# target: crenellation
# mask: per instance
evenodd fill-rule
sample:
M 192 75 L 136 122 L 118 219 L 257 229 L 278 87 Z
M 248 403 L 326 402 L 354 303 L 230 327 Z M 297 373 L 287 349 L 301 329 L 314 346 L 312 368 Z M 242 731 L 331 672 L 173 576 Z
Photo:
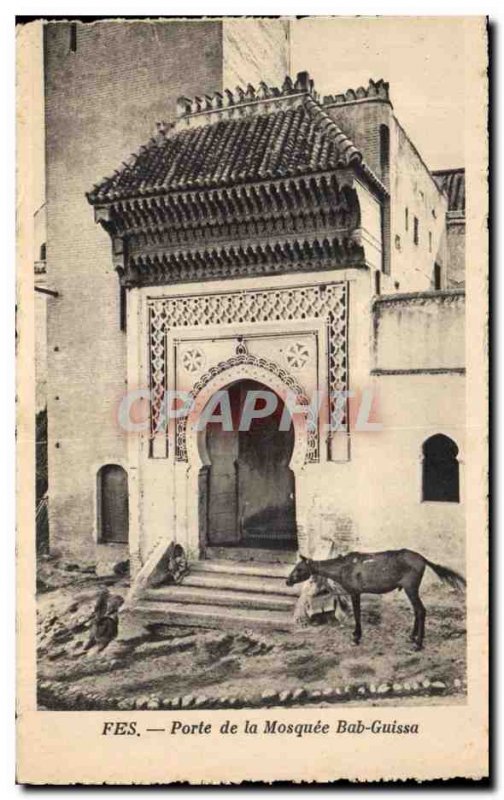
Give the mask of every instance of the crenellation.
M 260 113 L 257 104 L 263 101 L 276 101 L 273 107 L 275 109 L 283 107 L 277 103 L 282 100 L 290 106 L 294 96 L 308 94 L 316 99 L 316 94 L 313 81 L 306 72 L 300 72 L 293 83 L 291 76 L 286 76 L 281 88 L 268 86 L 264 81 L 260 81 L 257 90 L 250 82 L 244 87 L 239 85 L 232 91 L 226 87 L 222 92 L 217 92 L 212 95 L 196 96 L 191 99 L 181 96 L 177 101 L 177 117 L 178 121 L 184 120 L 188 122 L 190 117 L 231 109 L 235 112 Z M 260 107 L 263 113 L 270 113 L 272 107 L 268 104 Z
M 323 106 L 339 105 L 360 102 L 377 100 L 390 103 L 389 88 L 389 83 L 380 78 L 377 82 L 370 78 L 367 88 L 360 86 L 356 90 L 349 88 L 346 92 L 334 95 L 325 95 L 323 99 Z

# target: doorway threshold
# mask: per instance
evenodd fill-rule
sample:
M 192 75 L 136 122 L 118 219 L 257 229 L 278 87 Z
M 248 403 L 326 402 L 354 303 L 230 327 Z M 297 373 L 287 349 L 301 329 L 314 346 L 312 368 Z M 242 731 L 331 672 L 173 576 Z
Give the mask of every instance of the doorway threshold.
M 293 564 L 296 562 L 297 550 L 277 549 L 272 549 L 241 546 L 237 547 L 215 546 L 205 547 L 203 558 L 209 560 L 226 560 L 245 563 L 252 563 L 257 562 L 268 563 Z

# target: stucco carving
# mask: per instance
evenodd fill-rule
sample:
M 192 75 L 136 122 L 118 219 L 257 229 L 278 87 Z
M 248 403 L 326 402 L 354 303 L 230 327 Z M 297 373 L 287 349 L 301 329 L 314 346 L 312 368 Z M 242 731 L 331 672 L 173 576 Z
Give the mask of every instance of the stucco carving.
M 305 463 L 311 463 L 319 461 L 319 441 L 317 420 L 304 390 L 296 380 L 284 368 L 272 361 L 248 353 L 244 345 L 240 344 L 237 349 L 238 353 L 233 357 L 214 366 L 195 383 L 191 391 L 192 396 L 196 399 L 205 388 L 218 376 L 225 373 L 230 382 L 242 378 L 256 379 L 260 382 L 264 382 L 266 374 L 266 385 L 271 385 L 270 377 L 274 376 L 280 380 L 282 387 L 294 392 L 297 405 L 306 406 L 306 442 Z M 175 453 L 176 461 L 188 461 L 187 438 L 188 418 L 181 418 L 177 420 Z M 236 367 L 247 367 L 238 372 Z M 211 397 L 204 397 L 205 402 Z M 278 388 L 273 385 L 271 388 Z
M 302 342 L 295 342 L 288 347 L 284 357 L 288 368 L 295 371 L 303 368 L 310 356 L 309 348 Z
M 312 319 L 324 319 L 327 326 L 328 355 L 327 374 L 327 390 L 331 399 L 330 403 L 332 423 L 343 431 L 347 425 L 346 405 L 333 396 L 347 390 L 347 287 L 345 282 L 302 286 L 156 298 L 149 301 L 151 408 L 151 425 L 153 434 L 158 429 L 163 400 L 167 388 L 167 334 L 170 329 L 179 328 L 216 326 L 233 324 L 239 332 L 240 325 L 269 322 L 287 322 Z M 310 449 L 310 460 L 318 460 L 320 447 Z M 275 364 L 270 372 L 283 369 Z M 289 373 L 284 369 L 286 378 L 290 379 Z
M 182 354 L 181 359 L 182 365 L 186 372 L 193 374 L 202 370 L 205 365 L 205 357 L 200 348 L 194 346 L 186 349 Z

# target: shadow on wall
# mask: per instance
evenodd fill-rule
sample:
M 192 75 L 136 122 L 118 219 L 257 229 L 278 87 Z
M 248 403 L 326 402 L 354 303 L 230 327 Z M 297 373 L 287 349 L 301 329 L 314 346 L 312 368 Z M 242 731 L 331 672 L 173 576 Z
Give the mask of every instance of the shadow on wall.
M 47 407 L 36 414 L 36 435 L 35 446 L 36 452 L 35 456 L 36 464 L 36 553 L 49 553 L 49 543 L 48 500 L 47 492 L 48 488 L 47 432 Z

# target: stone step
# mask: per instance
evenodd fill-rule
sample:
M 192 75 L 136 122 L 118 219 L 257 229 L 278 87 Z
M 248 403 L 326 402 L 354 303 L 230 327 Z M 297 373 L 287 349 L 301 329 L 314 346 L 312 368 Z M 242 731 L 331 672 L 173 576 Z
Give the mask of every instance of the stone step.
M 266 577 L 249 574 L 223 573 L 191 569 L 180 585 L 188 587 L 205 587 L 208 591 L 217 590 L 231 590 L 239 592 L 281 595 L 291 597 L 298 597 L 300 590 L 300 585 L 292 587 L 287 586 L 284 577 Z
M 280 594 L 249 592 L 230 590 L 210 590 L 206 587 L 190 587 L 183 585 L 176 585 L 147 590 L 144 595 L 145 600 L 159 602 L 170 602 L 200 605 L 210 603 L 214 605 L 236 608 L 261 609 L 276 611 L 286 611 L 293 613 L 297 597 Z
M 213 545 L 205 547 L 205 559 L 209 560 L 232 561 L 244 564 L 260 564 L 267 563 L 275 565 L 275 564 L 294 565 L 298 558 L 295 550 L 273 549 L 269 549 L 261 547 L 247 547 L 230 545 L 224 546 Z
M 205 604 L 188 604 L 163 601 L 151 601 L 143 598 L 136 606 L 134 613 L 140 617 L 143 625 L 162 623 L 185 626 L 225 629 L 232 629 L 242 631 L 248 628 L 258 628 L 280 630 L 291 630 L 295 625 L 291 611 L 284 612 L 267 610 L 236 608 Z
M 225 560 L 202 560 L 190 562 L 190 571 L 195 572 L 216 573 L 238 575 L 244 575 L 276 578 L 285 580 L 292 570 L 293 565 L 289 564 L 276 564 L 256 562 L 240 562 Z

